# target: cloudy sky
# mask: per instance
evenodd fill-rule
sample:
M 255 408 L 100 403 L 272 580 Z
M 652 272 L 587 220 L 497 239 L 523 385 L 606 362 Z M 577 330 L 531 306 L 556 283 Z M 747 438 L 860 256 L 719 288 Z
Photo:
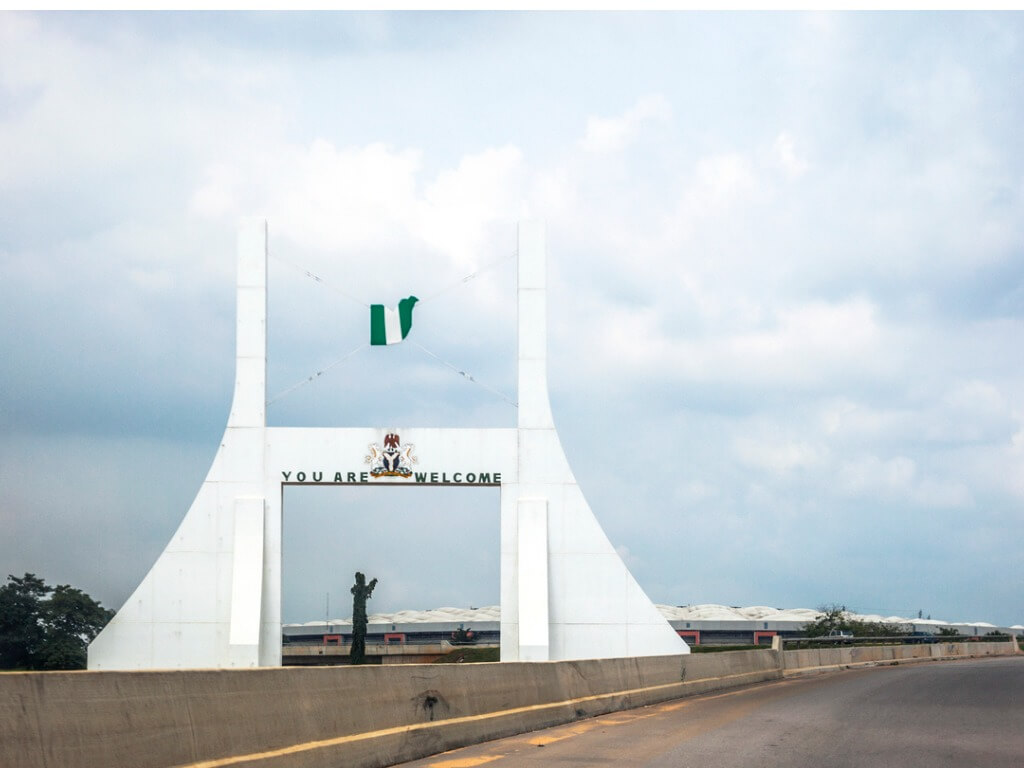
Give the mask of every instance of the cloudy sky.
M 0 571 L 75 584 L 116 609 L 164 548 L 206 474 L 228 415 L 234 368 L 234 246 L 239 216 L 266 215 L 271 233 L 268 411 L 271 426 L 510 426 L 515 424 L 515 222 L 540 217 L 548 229 L 550 380 L 555 421 L 576 476 L 609 537 L 655 602 L 814 607 L 837 601 L 864 612 L 1024 624 L 1024 115 L 1024 18 L 1019 14 L 2 14 L 0 33 Z M 497 603 L 498 498 L 493 488 L 365 493 L 359 489 L 297 489 L 285 498 L 285 620 L 350 615 L 348 588 L 356 568 L 381 579 L 371 611 Z M 393 303 L 410 293 L 423 297 L 409 344 L 370 350 L 365 303 Z M 352 353 L 311 384 L 290 388 Z M 438 362 L 472 373 L 480 387 Z

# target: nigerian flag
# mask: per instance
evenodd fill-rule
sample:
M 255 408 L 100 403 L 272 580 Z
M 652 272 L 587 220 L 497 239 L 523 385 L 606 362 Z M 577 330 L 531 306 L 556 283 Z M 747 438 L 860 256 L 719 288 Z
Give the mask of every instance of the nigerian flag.
M 397 310 L 380 304 L 374 304 L 370 306 L 370 345 L 384 345 L 398 343 L 405 339 L 408 334 L 412 324 L 412 311 L 418 300 L 414 295 L 399 301 Z

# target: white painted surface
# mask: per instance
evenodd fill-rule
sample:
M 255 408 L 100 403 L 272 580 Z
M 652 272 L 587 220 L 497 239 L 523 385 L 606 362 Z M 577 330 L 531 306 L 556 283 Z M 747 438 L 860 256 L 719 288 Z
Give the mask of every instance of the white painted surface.
M 402 338 L 399 313 L 396 309 L 389 307 L 384 307 L 385 330 L 386 344 L 393 344 L 401 342 Z
M 381 443 L 386 432 L 398 432 L 404 445 L 415 445 L 415 471 L 444 482 L 463 482 L 469 473 L 501 474 L 501 657 L 503 661 L 613 657 L 686 653 L 690 651 L 636 583 L 603 532 L 576 483 L 555 430 L 548 395 L 546 369 L 546 262 L 543 224 L 526 223 L 519 225 L 518 308 L 518 423 L 515 429 L 372 428 L 267 428 L 265 423 L 266 327 L 266 227 L 262 221 L 247 220 L 239 234 L 236 368 L 234 397 L 224 437 L 206 479 L 181 525 L 142 583 L 89 648 L 90 669 L 129 669 L 270 666 L 281 664 L 281 605 L 282 483 L 291 482 L 332 482 L 339 471 L 344 482 L 363 480 L 369 443 Z M 372 484 L 415 484 L 415 478 L 366 478 Z
M 549 661 L 549 627 L 548 594 L 549 590 L 548 567 L 548 503 L 546 499 L 522 499 L 518 500 L 518 545 L 517 560 L 519 615 L 519 660 L 524 661 Z
M 230 627 L 229 642 L 232 646 L 249 647 L 253 650 L 253 661 L 257 662 L 260 629 L 264 551 L 264 500 L 260 498 L 238 498 L 235 502 Z
M 501 660 L 527 660 L 525 633 L 530 606 L 517 604 L 520 597 L 534 592 L 521 586 L 525 573 L 506 560 L 518 556 L 508 542 L 512 531 L 522 530 L 522 521 L 504 521 L 505 516 L 524 513 L 504 497 L 547 500 L 548 643 L 551 660 L 688 653 L 689 648 L 657 610 L 633 578 L 598 523 L 577 484 L 560 443 L 551 412 L 546 375 L 546 256 L 544 226 L 537 221 L 519 225 L 518 278 L 518 485 L 502 489 L 502 543 Z

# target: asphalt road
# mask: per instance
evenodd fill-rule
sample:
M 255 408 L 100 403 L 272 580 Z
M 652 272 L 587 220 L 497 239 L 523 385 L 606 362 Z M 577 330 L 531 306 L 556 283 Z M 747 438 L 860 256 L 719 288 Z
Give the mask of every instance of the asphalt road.
M 709 768 L 751 766 L 789 768 L 945 768 L 1024 768 L 1024 657 L 990 659 L 877 667 L 773 682 L 626 711 L 486 743 L 403 764 L 403 768 L 473 768 L 484 765 L 500 768 L 551 766 L 644 766 Z

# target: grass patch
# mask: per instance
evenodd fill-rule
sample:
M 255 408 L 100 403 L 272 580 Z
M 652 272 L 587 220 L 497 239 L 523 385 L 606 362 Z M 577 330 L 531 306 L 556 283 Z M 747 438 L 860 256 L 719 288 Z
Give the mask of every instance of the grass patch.
M 500 647 L 461 647 L 453 649 L 443 656 L 437 659 L 432 663 L 469 663 L 496 662 L 500 661 Z
M 437 659 L 432 663 L 469 663 L 496 662 L 500 661 L 500 647 L 475 647 L 469 646 L 455 648 Z M 772 646 L 760 644 L 762 645 L 690 645 L 691 653 L 709 653 L 754 650 L 770 650 Z

